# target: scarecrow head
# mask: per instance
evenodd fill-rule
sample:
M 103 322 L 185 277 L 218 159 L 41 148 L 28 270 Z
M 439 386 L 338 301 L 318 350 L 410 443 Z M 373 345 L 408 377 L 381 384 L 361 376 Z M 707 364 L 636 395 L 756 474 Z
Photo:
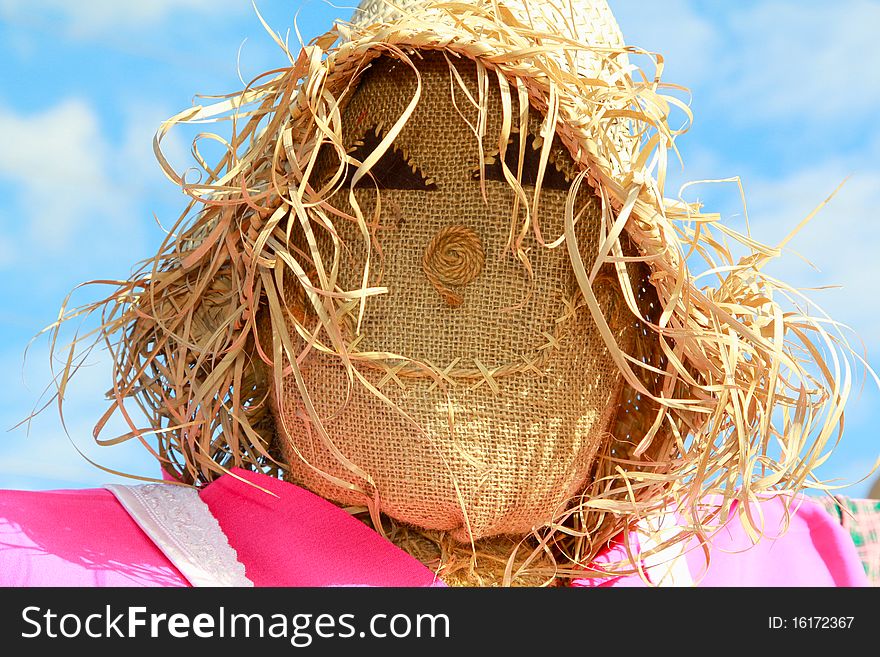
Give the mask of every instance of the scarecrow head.
M 498 80 L 470 60 L 417 50 L 403 60 L 387 55 L 373 60 L 348 92 L 340 114 L 341 140 L 320 150 L 311 176 L 316 188 L 330 190 L 320 204 L 327 222 L 314 230 L 314 249 L 300 236 L 310 281 L 322 266 L 339 295 L 323 301 L 321 307 L 338 331 L 338 350 L 321 332 L 320 311 L 303 299 L 298 279 L 287 281 L 283 306 L 303 309 L 283 319 L 299 361 L 302 386 L 293 373 L 284 376 L 269 397 L 285 462 L 293 479 L 343 504 L 362 505 L 375 494 L 384 514 L 416 526 L 445 531 L 464 541 L 505 533 L 525 533 L 556 518 L 585 486 L 619 403 L 623 381 L 582 297 L 564 244 L 566 204 L 577 172 L 572 157 L 552 130 L 544 129 L 544 116 L 526 104 L 506 116 Z M 571 199 L 571 221 L 582 258 L 591 258 L 599 249 L 602 231 L 601 202 L 586 184 Z M 601 311 L 611 319 L 617 338 L 628 339 L 637 322 L 623 319 L 623 297 L 610 272 L 602 270 L 596 291 Z M 363 301 L 351 293 L 372 288 L 383 292 Z M 272 332 L 272 310 L 266 310 L 265 338 Z M 308 345 L 311 335 L 323 344 Z
M 736 262 L 713 233 L 718 217 L 662 195 L 665 165 L 676 136 L 667 121 L 678 100 L 666 95 L 657 75 L 637 71 L 604 0 L 554 3 L 474 2 L 364 2 L 353 18 L 290 55 L 290 66 L 254 81 L 232 104 L 237 125 L 228 153 L 199 184 L 179 182 L 196 201 L 153 262 L 99 307 L 112 313 L 104 333 L 120 335 L 113 409 L 135 398 L 148 413 L 164 470 L 187 483 L 205 484 L 234 465 L 271 470 L 345 507 L 364 508 L 379 531 L 392 527 L 467 546 L 472 553 L 495 539 L 528 544 L 554 562 L 552 574 L 574 574 L 613 536 L 639 519 L 673 506 L 694 522 L 671 541 L 705 530 L 736 498 L 801 488 L 840 414 L 843 398 L 817 347 L 837 349 L 818 323 L 776 303 L 786 286 L 763 276 L 760 268 L 775 253 L 742 236 L 753 253 Z M 713 284 L 699 288 L 689 267 L 698 255 L 718 271 Z M 200 120 L 217 111 L 196 107 L 168 122 Z M 712 508 L 698 504 L 707 491 L 721 494 Z

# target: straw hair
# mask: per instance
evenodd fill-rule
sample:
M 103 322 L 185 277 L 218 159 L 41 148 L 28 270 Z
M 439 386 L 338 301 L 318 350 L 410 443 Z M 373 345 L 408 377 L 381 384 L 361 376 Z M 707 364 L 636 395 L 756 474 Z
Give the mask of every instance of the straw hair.
M 368 158 L 350 163 L 343 142 L 342 111 L 365 69 L 380 56 L 392 57 L 416 76 L 419 54 L 431 51 L 473 63 L 481 90 L 496 85 L 503 100 L 500 134 L 488 135 L 479 121 L 473 128 L 488 153 L 512 138 L 513 117 L 528 113 L 539 118 L 543 136 L 539 172 L 547 171 L 554 133 L 572 160 L 575 172 L 563 211 L 561 233 L 542 240 L 566 255 L 586 318 L 604 346 L 623 388 L 610 439 L 599 445 L 589 480 L 557 516 L 513 542 L 498 582 L 509 585 L 528 575 L 545 583 L 578 576 L 610 539 L 636 522 L 675 507 L 686 519 L 680 534 L 657 541 L 660 548 L 695 535 L 705 538 L 726 518 L 733 501 L 828 486 L 812 477 L 843 430 L 843 406 L 850 389 L 850 351 L 833 320 L 805 312 L 809 305 L 796 289 L 763 273 L 764 265 L 781 253 L 721 224 L 718 216 L 664 196 L 665 172 L 678 133 L 668 123 L 674 109 L 690 114 L 661 84 L 662 58 L 651 72 L 638 69 L 629 61 L 637 52 L 610 40 L 598 44 L 530 24 L 501 1 L 426 2 L 393 23 L 342 24 L 289 55 L 290 65 L 264 74 L 239 93 L 182 112 L 164 123 L 156 137 L 156 152 L 163 169 L 193 200 L 160 249 L 130 280 L 117 283 L 103 301 L 63 313 L 60 323 L 97 311 L 103 320 L 97 335 L 115 357 L 110 407 L 95 429 L 98 433 L 109 415 L 135 403 L 147 413 L 148 423 L 115 440 L 156 438 L 161 466 L 187 483 L 203 484 L 236 466 L 285 472 L 272 407 L 285 380 L 294 384 L 314 437 L 363 488 L 323 470 L 323 481 L 360 494 L 378 531 L 385 531 L 372 476 L 337 450 L 325 427 L 328 400 L 313 399 L 302 363 L 307 354 L 336 362 L 345 394 L 336 407 L 362 394 L 390 402 L 365 371 L 390 354 L 361 351 L 346 332 L 337 309 L 349 307 L 356 335 L 369 311 L 388 292 L 374 276 L 379 256 L 371 247 L 369 206 L 349 218 L 357 228 L 364 264 L 354 288 L 337 284 L 348 246 L 333 237 L 344 218 L 328 199 L 341 190 L 353 200 L 353 188 L 391 147 L 422 98 L 418 90 Z M 204 179 L 193 183 L 174 170 L 161 153 L 161 140 L 175 124 L 230 118 L 233 128 L 227 155 L 204 167 Z M 506 178 L 515 198 L 507 249 L 525 267 L 524 236 L 536 234 L 542 175 L 527 194 L 512 170 Z M 584 192 L 596 197 L 599 236 L 597 250 L 588 254 L 578 245 L 578 200 Z M 79 365 L 84 336 L 71 347 L 59 382 L 58 399 Z M 320 152 L 334 151 L 339 167 L 322 181 L 315 176 Z M 646 338 L 628 341 L 613 326 L 622 313 Z M 622 300 L 616 305 L 601 301 L 609 272 Z M 762 533 L 762 519 L 745 514 L 739 519 L 753 535 Z M 442 285 L 466 297 L 481 275 L 462 288 L 438 278 Z M 633 572 L 634 563 L 609 564 L 608 572 Z M 561 13 L 579 16 L 576 5 L 560 2 Z M 481 95 L 472 100 L 481 118 L 486 104 Z M 706 264 L 700 280 L 690 270 L 701 260 Z M 591 62 L 592 76 L 584 77 L 579 61 Z M 717 495 L 717 506 L 700 504 L 707 494 Z M 401 368 L 422 369 L 425 364 L 403 360 Z M 732 243 L 750 254 L 735 261 Z M 547 3 L 515 3 L 528 9 Z

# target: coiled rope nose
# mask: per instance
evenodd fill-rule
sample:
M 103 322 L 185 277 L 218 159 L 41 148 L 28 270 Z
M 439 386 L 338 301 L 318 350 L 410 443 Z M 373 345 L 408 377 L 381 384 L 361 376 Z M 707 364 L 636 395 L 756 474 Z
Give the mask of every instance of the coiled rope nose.
M 483 268 L 485 257 L 480 239 L 472 229 L 461 225 L 454 225 L 443 228 L 433 237 L 424 254 L 422 265 L 426 276 L 447 304 L 453 307 L 459 307 L 463 301 L 463 297 L 451 288 L 464 286 L 475 279 Z

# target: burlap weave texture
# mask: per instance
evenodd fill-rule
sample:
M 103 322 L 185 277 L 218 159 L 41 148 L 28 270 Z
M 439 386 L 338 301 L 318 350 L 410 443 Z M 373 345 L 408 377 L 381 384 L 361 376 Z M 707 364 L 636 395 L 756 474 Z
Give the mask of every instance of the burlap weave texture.
M 449 531 L 462 540 L 506 533 L 524 533 L 557 517 L 588 480 L 599 445 L 606 441 L 622 382 L 587 309 L 581 304 L 565 246 L 553 249 L 540 245 L 531 229 L 522 242 L 532 273 L 509 249 L 513 193 L 509 183 L 487 176 L 485 201 L 477 178 L 481 149 L 465 118 L 474 125 L 478 114 L 451 80 L 449 67 L 443 56 L 430 54 L 418 61 L 423 97 L 394 144 L 394 152 L 425 185 L 425 189 L 394 189 L 394 175 L 380 191 L 381 219 L 373 229 L 374 284 L 388 287 L 390 293 L 368 300 L 356 351 L 392 353 L 429 366 L 444 376 L 413 376 L 412 362 L 389 358 L 377 363 L 354 362 L 359 371 L 388 398 L 385 402 L 356 381 L 349 392 L 349 378 L 337 357 L 312 353 L 301 365 L 310 396 L 335 447 L 374 479 L 383 513 L 419 527 Z M 371 494 L 373 490 L 338 462 L 307 418 L 294 380 L 288 377 L 274 409 L 293 480 L 340 504 L 365 504 L 365 495 L 334 485 L 315 470 L 328 472 Z M 382 136 L 403 112 L 415 89 L 415 75 L 408 66 L 385 57 L 373 63 L 345 108 L 345 146 L 353 153 L 371 132 Z M 425 251 L 437 234 L 451 226 L 464 226 L 478 235 L 485 260 L 477 277 L 456 289 L 462 300 L 459 306 L 449 305 L 423 270 Z M 338 280 L 342 290 L 359 288 L 366 254 L 359 227 L 349 219 L 335 218 L 335 229 L 345 248 Z M 599 204 L 586 188 L 579 197 L 578 243 L 586 263 L 592 261 L 599 242 Z M 567 190 L 544 187 L 537 220 L 545 242 L 561 236 Z M 488 121 L 482 156 L 495 161 L 501 116 L 500 94 L 494 82 L 487 99 Z M 368 221 L 376 205 L 376 191 L 366 179 L 353 193 Z M 550 166 L 569 179 L 573 173 L 570 158 L 554 145 Z M 331 175 L 339 163 L 330 149 L 317 168 L 318 179 Z M 473 63 L 456 63 L 474 97 L 478 97 Z M 605 308 L 620 305 L 613 284 L 596 288 Z M 332 205 L 352 215 L 347 187 L 329 199 Z M 357 306 L 350 304 L 343 325 L 354 342 Z M 539 129 L 541 118 L 533 110 L 529 123 L 529 149 Z M 318 242 L 328 261 L 333 241 L 323 232 Z M 524 187 L 530 202 L 534 188 Z

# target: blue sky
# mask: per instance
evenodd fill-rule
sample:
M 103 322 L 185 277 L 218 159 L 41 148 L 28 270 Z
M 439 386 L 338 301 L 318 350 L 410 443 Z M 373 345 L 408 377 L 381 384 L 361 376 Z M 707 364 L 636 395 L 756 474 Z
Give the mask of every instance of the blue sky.
M 183 206 L 183 195 L 164 178 L 152 154 L 152 137 L 161 120 L 196 102 L 195 95 L 232 92 L 262 71 L 286 63 L 283 54 L 264 31 L 249 0 L 158 0 L 126 4 L 113 0 L 0 0 L 0 291 L 0 367 L 8 386 L 0 399 L 1 487 L 35 489 L 92 486 L 116 479 L 89 464 L 76 449 L 105 466 L 151 476 L 157 470 L 138 446 L 99 448 L 92 443 L 91 428 L 104 409 L 107 361 L 98 355 L 70 393 L 65 418 L 69 439 L 54 409 L 48 409 L 25 428 L 6 431 L 28 415 L 49 380 L 47 342 L 37 339 L 23 363 L 23 351 L 36 332 L 53 321 L 66 294 L 83 280 L 126 276 L 137 261 L 152 254 L 163 234 L 156 220 L 168 226 Z M 753 233 L 767 243 L 777 242 L 846 178 L 840 193 L 790 245 L 790 253 L 773 271 L 804 287 L 841 286 L 811 293 L 821 307 L 856 331 L 872 364 L 880 363 L 880 312 L 874 287 L 879 279 L 880 127 L 875 117 L 880 98 L 880 53 L 873 28 L 880 23 L 880 3 L 865 0 L 721 2 L 610 0 L 628 43 L 665 55 L 665 80 L 690 88 L 695 122 L 679 142 L 686 168 L 675 168 L 666 192 L 673 196 L 684 181 L 740 177 L 744 185 Z M 875 428 L 879 417 L 877 387 L 869 381 L 851 396 L 843 441 L 819 473 L 851 483 L 866 475 L 880 454 Z M 257 0 L 257 6 L 271 27 L 283 34 L 294 26 L 294 14 L 306 40 L 351 12 L 316 0 Z M 742 225 L 742 207 L 735 184 L 721 184 L 688 189 L 688 200 L 702 199 L 734 226 Z M 187 163 L 189 143 L 181 137 L 167 143 L 173 162 Z M 843 489 L 849 495 L 866 496 L 871 480 Z

